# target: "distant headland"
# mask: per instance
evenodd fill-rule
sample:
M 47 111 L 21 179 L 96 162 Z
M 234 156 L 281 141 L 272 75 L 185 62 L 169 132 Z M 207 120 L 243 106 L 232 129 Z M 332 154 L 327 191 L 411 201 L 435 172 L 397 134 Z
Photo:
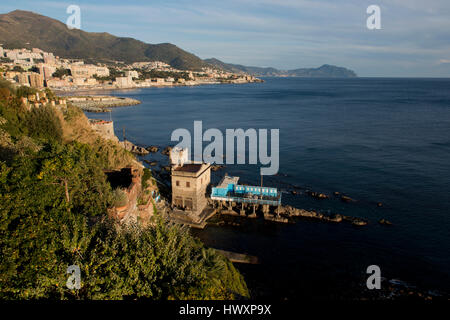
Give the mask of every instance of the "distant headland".
M 215 58 L 203 60 L 212 65 L 218 67 L 226 71 L 236 73 L 245 73 L 254 76 L 264 76 L 287 77 L 333 78 L 350 78 L 357 77 L 357 74 L 353 71 L 349 69 L 332 65 L 325 64 L 317 68 L 301 68 L 289 70 L 280 70 L 270 67 L 259 67 L 225 63 Z

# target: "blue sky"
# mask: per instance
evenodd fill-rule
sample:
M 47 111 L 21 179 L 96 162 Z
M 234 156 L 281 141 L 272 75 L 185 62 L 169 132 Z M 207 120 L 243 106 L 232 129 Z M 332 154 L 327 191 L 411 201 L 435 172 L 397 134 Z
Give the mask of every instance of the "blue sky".
M 4 13 L 17 9 L 33 11 L 66 22 L 68 15 L 65 10 L 71 3 L 81 6 L 81 29 L 86 31 L 107 32 L 119 36 L 131 37 L 150 43 L 170 42 L 203 58 L 215 57 L 226 62 L 257 66 L 270 66 L 282 69 L 290 69 L 302 67 L 316 67 L 326 63 L 347 67 L 354 70 L 361 76 L 400 76 L 450 77 L 450 0 L 444 0 L 254 0 L 142 1 L 128 1 L 104 0 L 96 1 L 76 0 L 70 1 L 2 0 L 0 13 Z M 371 3 L 381 7 L 381 30 L 368 30 L 366 26 L 367 8 Z

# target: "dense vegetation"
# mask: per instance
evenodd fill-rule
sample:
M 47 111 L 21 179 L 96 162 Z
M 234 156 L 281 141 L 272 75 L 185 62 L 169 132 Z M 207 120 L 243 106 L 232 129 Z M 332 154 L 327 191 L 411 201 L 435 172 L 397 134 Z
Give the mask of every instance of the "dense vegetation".
M 62 78 L 65 76 L 71 76 L 71 72 L 70 69 L 60 68 L 58 68 L 52 75 L 53 77 Z
M 103 170 L 115 162 L 111 157 L 118 156 L 117 150 L 112 152 L 107 159 L 102 152 L 106 146 L 99 147 L 97 138 L 86 144 L 73 139 L 74 135 L 82 137 L 75 129 L 66 127 L 74 121 L 81 121 L 78 112 L 71 107 L 63 114 L 52 106 L 27 111 L 20 102 L 17 90 L 4 81 L 0 81 L 0 256 L 0 299 L 133 299 L 138 298 L 161 299 L 226 299 L 249 295 L 242 277 L 228 260 L 211 249 L 206 248 L 182 227 L 169 224 L 158 216 L 156 225 L 145 227 L 139 225 L 119 226 L 107 217 L 106 212 L 118 199 L 107 180 Z M 69 265 L 78 265 L 81 270 L 81 288 L 77 290 L 65 287 L 69 276 L 66 272 Z M 145 170 L 144 175 L 146 184 L 152 174 Z M 81 127 L 80 122 L 73 122 L 73 126 Z
M 20 66 L 14 66 L 12 70 L 14 72 L 25 72 L 25 70 Z

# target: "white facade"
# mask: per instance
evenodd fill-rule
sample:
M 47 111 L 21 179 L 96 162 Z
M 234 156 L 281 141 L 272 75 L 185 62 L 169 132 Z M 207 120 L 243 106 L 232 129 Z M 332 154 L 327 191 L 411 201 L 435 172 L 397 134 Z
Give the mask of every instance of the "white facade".
M 132 71 L 125 71 L 125 76 L 127 77 L 138 78 L 139 76 L 138 72 L 134 70 L 130 70 Z
M 183 148 L 176 147 L 172 149 L 170 153 L 171 164 L 175 166 L 184 166 L 182 165 L 187 164 L 190 162 L 188 156 L 188 149 L 186 148 L 183 149 Z

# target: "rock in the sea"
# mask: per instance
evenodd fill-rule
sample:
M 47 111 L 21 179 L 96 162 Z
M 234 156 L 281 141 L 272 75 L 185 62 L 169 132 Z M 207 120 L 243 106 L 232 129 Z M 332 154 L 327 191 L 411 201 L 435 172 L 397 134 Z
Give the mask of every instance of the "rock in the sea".
M 138 146 L 135 145 L 129 141 L 120 141 L 119 143 L 128 151 L 129 151 L 135 154 L 141 155 L 145 155 L 149 153 L 145 148 Z
M 155 146 L 149 146 L 145 149 L 148 151 L 152 153 L 155 153 L 159 151 L 159 147 Z
M 343 221 L 343 219 L 342 215 L 338 214 L 336 214 L 332 217 L 330 217 L 328 221 L 335 222 L 337 222 L 338 223 Z
M 280 213 L 283 213 L 290 217 L 302 217 L 315 219 L 323 221 L 330 222 L 339 223 L 345 220 L 355 225 L 360 226 L 368 225 L 368 221 L 360 218 L 347 216 L 340 214 L 328 215 L 318 212 L 314 211 L 310 211 L 286 205 L 280 207 Z
M 385 225 L 392 225 L 392 223 L 390 221 L 383 218 L 379 220 L 379 223 Z
M 341 198 L 342 201 L 345 202 L 349 203 L 351 202 L 355 202 L 355 200 L 347 196 L 342 195 Z
M 156 166 L 158 163 L 155 161 L 148 161 L 147 163 L 151 166 Z
M 365 220 L 357 217 L 346 216 L 342 216 L 343 220 L 345 220 L 350 222 L 354 225 L 357 226 L 363 226 L 368 224 L 368 221 Z
M 322 193 L 315 192 L 311 191 L 309 191 L 306 193 L 313 197 L 319 199 L 327 199 L 328 197 L 328 196 Z
M 172 149 L 172 147 L 168 146 L 160 153 L 167 156 L 170 156 L 170 153 Z
M 360 219 L 356 219 L 352 221 L 352 224 L 358 226 L 364 226 L 368 224 L 368 222 Z

